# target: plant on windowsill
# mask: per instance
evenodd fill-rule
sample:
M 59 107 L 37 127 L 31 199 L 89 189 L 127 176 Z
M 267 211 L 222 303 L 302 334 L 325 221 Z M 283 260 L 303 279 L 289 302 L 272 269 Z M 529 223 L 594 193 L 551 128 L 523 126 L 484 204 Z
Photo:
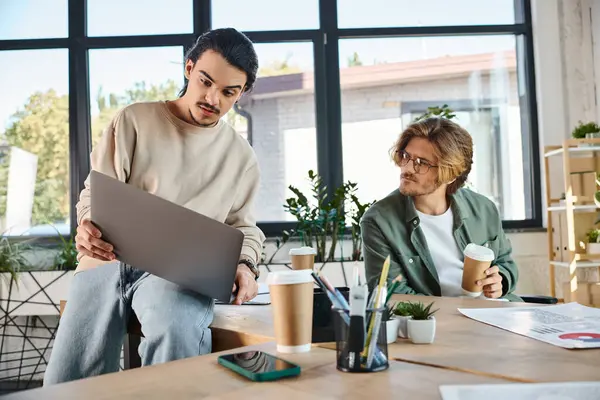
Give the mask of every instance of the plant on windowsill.
M 16 301 L 22 303 L 18 307 L 10 306 L 10 316 L 29 315 L 57 315 L 59 301 L 66 298 L 73 272 L 76 255 L 75 246 L 72 240 L 65 241 L 58 249 L 54 246 L 43 245 L 39 243 L 39 239 L 24 240 L 17 237 L 1 237 L 0 242 L 0 294 L 6 306 L 9 301 Z
M 18 286 L 18 274 L 22 269 L 26 269 L 30 267 L 29 263 L 24 256 L 25 251 L 30 249 L 29 243 L 19 242 L 12 243 L 7 237 L 2 237 L 0 240 L 0 275 L 9 286 L 11 278 Z
M 433 343 L 435 336 L 436 324 L 435 317 L 432 315 L 439 310 L 431 310 L 434 302 L 431 303 L 426 306 L 421 302 L 415 302 L 410 307 L 410 313 L 412 318 L 408 320 L 408 335 L 412 342 L 416 344 L 428 344 Z
M 348 212 L 351 220 L 352 252 L 350 259 L 354 261 L 362 261 L 360 221 L 364 213 L 373 203 L 362 204 L 356 196 L 357 183 L 348 182 L 335 189 L 333 196 L 327 196 L 327 189 L 324 185 L 320 176 L 310 169 L 307 174 L 311 189 L 311 195 L 307 196 L 291 184 L 289 188 L 295 196 L 287 199 L 284 205 L 285 210 L 297 219 L 297 226 L 293 231 L 283 231 L 283 241 L 287 242 L 291 237 L 299 237 L 304 246 L 316 248 L 315 262 L 329 262 L 334 261 L 335 252 L 345 230 L 346 215 L 344 211 Z
M 74 270 L 77 268 L 78 262 L 77 256 L 78 252 L 76 248 L 76 244 L 72 236 L 68 240 L 60 236 L 60 242 L 57 255 L 55 257 L 53 265 L 53 270 L 59 270 L 63 271 Z
M 456 118 L 456 114 L 455 114 L 454 110 L 450 109 L 448 105 L 444 103 L 441 107 L 437 106 L 428 107 L 426 111 L 415 119 L 414 122 L 418 122 L 426 119 L 434 117 L 445 118 L 450 120 Z

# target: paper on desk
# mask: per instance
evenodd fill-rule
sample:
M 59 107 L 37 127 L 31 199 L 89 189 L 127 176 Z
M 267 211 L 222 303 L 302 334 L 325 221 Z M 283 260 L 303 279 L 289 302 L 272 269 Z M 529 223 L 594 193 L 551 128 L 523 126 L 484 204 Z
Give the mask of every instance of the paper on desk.
M 440 386 L 440 392 L 443 400 L 504 400 L 508 399 L 513 400 L 595 400 L 600 399 L 600 382 L 564 382 L 559 383 L 537 383 L 493 384 L 471 385 L 444 385 Z
M 592 348 L 600 348 L 600 309 L 584 306 L 577 303 L 564 304 L 541 307 L 488 308 L 478 309 L 469 309 L 459 308 L 458 311 L 469 318 L 522 335 L 565 348 L 573 349 Z

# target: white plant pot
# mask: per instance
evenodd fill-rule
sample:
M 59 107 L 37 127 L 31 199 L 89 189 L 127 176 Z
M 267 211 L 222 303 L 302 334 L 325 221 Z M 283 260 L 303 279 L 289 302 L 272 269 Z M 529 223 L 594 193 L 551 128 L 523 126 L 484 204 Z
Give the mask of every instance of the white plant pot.
M 409 337 L 413 343 L 418 344 L 428 344 L 433 343 L 435 336 L 436 324 L 435 317 L 431 317 L 427 320 L 416 320 L 412 319 L 408 320 L 408 333 Z
M 389 344 L 393 343 L 397 340 L 398 336 L 398 332 L 400 320 L 396 317 L 395 317 L 387 321 L 386 322 L 386 328 L 387 344 Z
M 408 334 L 408 320 L 412 319 L 412 317 L 410 316 L 396 316 L 395 318 L 399 319 L 398 337 L 406 339 L 409 337 Z
M 586 248 L 586 253 L 588 254 L 599 255 L 600 253 L 600 243 L 596 243 L 594 242 L 592 243 L 587 243 Z M 596 258 L 595 258 L 592 260 L 596 260 Z

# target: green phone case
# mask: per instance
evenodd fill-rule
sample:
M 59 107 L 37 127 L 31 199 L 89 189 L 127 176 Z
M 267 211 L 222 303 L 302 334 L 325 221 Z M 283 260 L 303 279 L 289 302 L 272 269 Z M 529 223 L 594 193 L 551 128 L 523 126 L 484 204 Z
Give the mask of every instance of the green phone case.
M 287 377 L 298 376 L 301 371 L 301 367 L 286 360 L 285 361 L 293 365 L 295 367 L 279 371 L 275 371 L 259 373 L 254 373 L 235 364 L 219 356 L 218 359 L 218 363 L 223 366 L 230 369 L 247 378 L 253 381 L 259 382 L 268 381 L 272 381 Z M 270 355 L 271 356 L 277 358 L 277 357 Z

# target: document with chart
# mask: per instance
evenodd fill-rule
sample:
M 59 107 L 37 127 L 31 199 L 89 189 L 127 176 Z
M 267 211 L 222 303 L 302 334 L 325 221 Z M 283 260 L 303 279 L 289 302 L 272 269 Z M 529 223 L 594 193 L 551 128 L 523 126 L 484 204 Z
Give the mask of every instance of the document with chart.
M 523 307 L 472 309 L 459 308 L 458 311 L 469 318 L 503 329 L 561 347 L 571 349 L 600 348 L 600 309 L 584 306 L 577 303 L 564 304 L 541 307 Z
M 504 400 L 508 399 L 513 400 L 575 400 L 600 399 L 600 382 L 561 382 L 559 383 L 537 383 L 527 384 L 523 383 L 505 384 L 458 385 L 444 385 L 440 386 L 440 390 L 443 400 L 478 400 L 482 399 L 491 400 Z

